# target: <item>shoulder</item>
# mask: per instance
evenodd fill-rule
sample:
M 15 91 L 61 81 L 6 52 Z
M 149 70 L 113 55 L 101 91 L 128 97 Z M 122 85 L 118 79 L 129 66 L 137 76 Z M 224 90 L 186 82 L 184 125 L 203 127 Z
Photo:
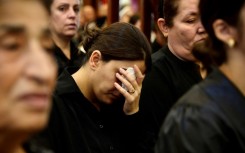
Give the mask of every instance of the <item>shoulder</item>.
M 153 53 L 151 57 L 152 57 L 152 63 L 155 63 L 162 59 L 164 59 L 166 57 L 165 53 L 168 49 L 168 47 L 167 46 L 163 46 L 162 48 L 157 51 L 158 52 Z
M 34 137 L 33 137 L 30 139 L 25 143 L 24 144 L 23 146 L 26 152 L 29 153 L 56 153 L 53 150 L 49 149 L 50 147 L 47 143 L 46 141 L 45 143 L 46 139 L 36 136 Z
M 220 139 L 225 133 L 222 126 L 222 122 L 221 115 L 219 109 L 214 105 L 213 105 L 212 101 L 199 86 L 195 86 L 176 103 L 169 112 L 160 130 L 159 138 L 159 142 L 157 142 L 156 147 L 157 150 L 163 152 L 168 150 L 169 153 L 173 153 L 178 152 L 175 148 L 176 142 L 178 142 L 180 149 L 184 152 L 200 152 L 197 150 L 201 149 L 200 153 L 205 151 L 208 147 L 206 143 L 210 141 L 210 138 L 214 137 Z M 215 143 L 211 144 L 214 145 Z
M 203 81 L 198 84 L 193 86 L 189 91 L 182 96 L 172 108 L 169 113 L 164 123 L 163 129 L 167 132 L 169 132 L 177 127 L 184 133 L 180 133 L 187 137 L 191 136 L 191 139 L 196 138 L 195 133 L 197 134 L 202 131 L 204 139 L 207 135 L 217 134 L 219 130 L 221 133 L 223 126 L 221 126 L 225 120 L 225 113 L 218 103 L 220 103 L 215 99 L 214 99 L 212 95 L 208 92 L 212 84 L 210 79 L 206 79 L 208 80 Z

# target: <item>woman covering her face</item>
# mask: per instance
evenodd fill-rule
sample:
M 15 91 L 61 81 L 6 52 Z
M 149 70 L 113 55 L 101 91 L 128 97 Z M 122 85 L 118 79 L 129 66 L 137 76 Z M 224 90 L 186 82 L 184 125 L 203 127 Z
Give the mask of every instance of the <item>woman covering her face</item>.
M 205 43 L 199 44 L 196 50 L 199 54 L 199 59 L 204 62 L 206 67 L 212 67 L 212 71 L 205 80 L 196 85 L 181 98 L 169 113 L 160 131 L 159 140 L 156 145 L 156 153 L 161 153 L 165 152 L 172 153 L 192 153 L 196 152 L 201 153 L 216 153 L 245 152 L 245 132 L 244 128 L 245 120 L 245 77 L 244 79 L 245 71 L 245 22 L 245 0 L 237 0 L 232 2 L 228 0 L 200 0 L 199 7 L 201 16 L 201 20 L 209 36 Z
M 115 23 L 101 30 L 94 29 L 85 31 L 84 38 L 82 45 L 86 51 L 86 55 L 82 67 L 74 73 L 74 69 L 69 69 L 61 74 L 58 81 L 57 89 L 54 95 L 54 107 L 49 126 L 42 136 L 47 140 L 56 152 L 67 152 L 71 153 L 86 152 L 109 152 L 114 151 L 120 153 L 130 152 L 134 150 L 141 136 L 141 125 L 138 118 L 139 106 L 139 100 L 144 76 L 151 66 L 151 50 L 149 42 L 141 31 L 133 25 L 126 23 Z M 127 69 L 131 67 L 135 73 L 131 74 Z
M 34 153 L 44 151 L 37 146 L 34 147 L 28 146 L 22 146 L 33 134 L 40 131 L 46 126 L 48 119 L 51 106 L 51 95 L 55 86 L 56 74 L 56 65 L 49 52 L 52 51 L 52 42 L 50 38 L 50 34 L 48 28 L 48 13 L 41 1 L 21 0 L 0 0 L 0 152 L 3 153 Z

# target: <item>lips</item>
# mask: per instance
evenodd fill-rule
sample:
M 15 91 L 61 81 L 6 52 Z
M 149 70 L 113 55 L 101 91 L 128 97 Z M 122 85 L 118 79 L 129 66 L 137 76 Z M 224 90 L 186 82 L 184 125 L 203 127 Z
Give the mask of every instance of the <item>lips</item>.
M 73 23 L 72 24 L 68 24 L 67 26 L 69 29 L 73 28 L 71 29 L 76 29 L 77 27 L 77 25 Z
M 27 93 L 29 94 L 25 94 L 19 97 L 18 99 L 27 105 L 27 107 L 31 108 L 31 109 L 39 111 L 43 111 L 48 109 L 50 104 L 50 96 L 48 94 L 42 93 Z

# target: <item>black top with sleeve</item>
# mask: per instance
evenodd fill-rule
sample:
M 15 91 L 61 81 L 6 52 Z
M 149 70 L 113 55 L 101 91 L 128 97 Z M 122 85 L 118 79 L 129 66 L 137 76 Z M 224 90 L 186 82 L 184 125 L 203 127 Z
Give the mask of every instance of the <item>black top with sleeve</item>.
M 183 61 L 178 58 L 169 50 L 168 46 L 164 46 L 164 47 L 152 55 L 152 68 L 150 72 L 146 76 L 144 80 L 140 100 L 140 111 L 143 116 L 144 122 L 146 127 L 148 127 L 147 132 L 150 137 L 146 140 L 144 147 L 147 149 L 152 149 L 148 152 L 153 152 L 154 145 L 158 135 L 159 130 L 168 112 L 172 106 L 178 99 L 180 97 L 195 84 L 202 80 L 199 70 L 198 65 L 192 62 Z
M 23 147 L 26 153 L 54 153 L 54 152 L 46 147 L 45 143 L 43 143 L 43 141 L 38 140 L 40 139 L 36 139 L 33 137 L 23 144 Z
M 58 46 L 55 46 L 54 51 L 54 55 L 57 62 L 58 68 L 58 75 L 60 75 L 65 68 L 68 67 L 72 67 L 76 68 L 75 67 L 79 68 L 81 66 L 83 58 L 86 55 L 83 52 L 79 51 L 79 50 L 76 46 L 74 42 L 73 44 L 72 40 L 70 44 L 71 57 L 69 60 Z
M 216 68 L 205 80 L 195 86 L 183 96 L 171 110 L 161 128 L 158 142 L 156 144 L 156 153 L 229 153 L 233 152 L 240 153 L 245 153 L 245 98 L 243 94 Z
M 138 114 L 126 116 L 123 112 L 123 105 L 124 100 L 115 102 L 114 105 L 107 106 L 103 106 L 99 112 L 84 96 L 79 89 L 69 71 L 64 70 L 62 74 L 59 76 L 58 81 L 57 88 L 54 95 L 53 107 L 48 127 L 40 136 L 46 138 L 49 147 L 53 150 L 58 153 L 127 153 L 134 152 L 134 143 L 140 134 L 139 133 L 140 125 L 137 118 Z

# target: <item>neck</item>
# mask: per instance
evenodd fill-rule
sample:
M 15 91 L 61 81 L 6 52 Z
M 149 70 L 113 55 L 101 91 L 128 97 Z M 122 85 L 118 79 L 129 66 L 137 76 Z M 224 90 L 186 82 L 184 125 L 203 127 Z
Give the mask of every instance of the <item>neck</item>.
M 87 65 L 85 65 L 81 67 L 77 72 L 72 75 L 72 76 L 76 83 L 82 93 L 89 101 L 90 102 L 95 106 L 97 110 L 100 110 L 100 107 L 97 101 L 93 98 L 97 96 L 94 95 L 94 92 L 91 85 L 92 76 L 90 75 L 89 68 Z
M 242 53 L 236 50 L 231 50 L 233 51 L 229 51 L 227 57 L 228 57 L 227 62 L 226 62 L 220 66 L 220 70 L 230 79 L 237 88 L 241 91 L 244 96 L 245 94 L 245 78 L 244 80 L 245 72 L 244 66 L 245 64 L 245 55 Z
M 70 51 L 70 43 L 71 39 L 69 38 L 59 36 L 53 33 L 52 32 L 52 37 L 56 45 L 61 49 L 65 56 L 69 59 L 71 58 Z

